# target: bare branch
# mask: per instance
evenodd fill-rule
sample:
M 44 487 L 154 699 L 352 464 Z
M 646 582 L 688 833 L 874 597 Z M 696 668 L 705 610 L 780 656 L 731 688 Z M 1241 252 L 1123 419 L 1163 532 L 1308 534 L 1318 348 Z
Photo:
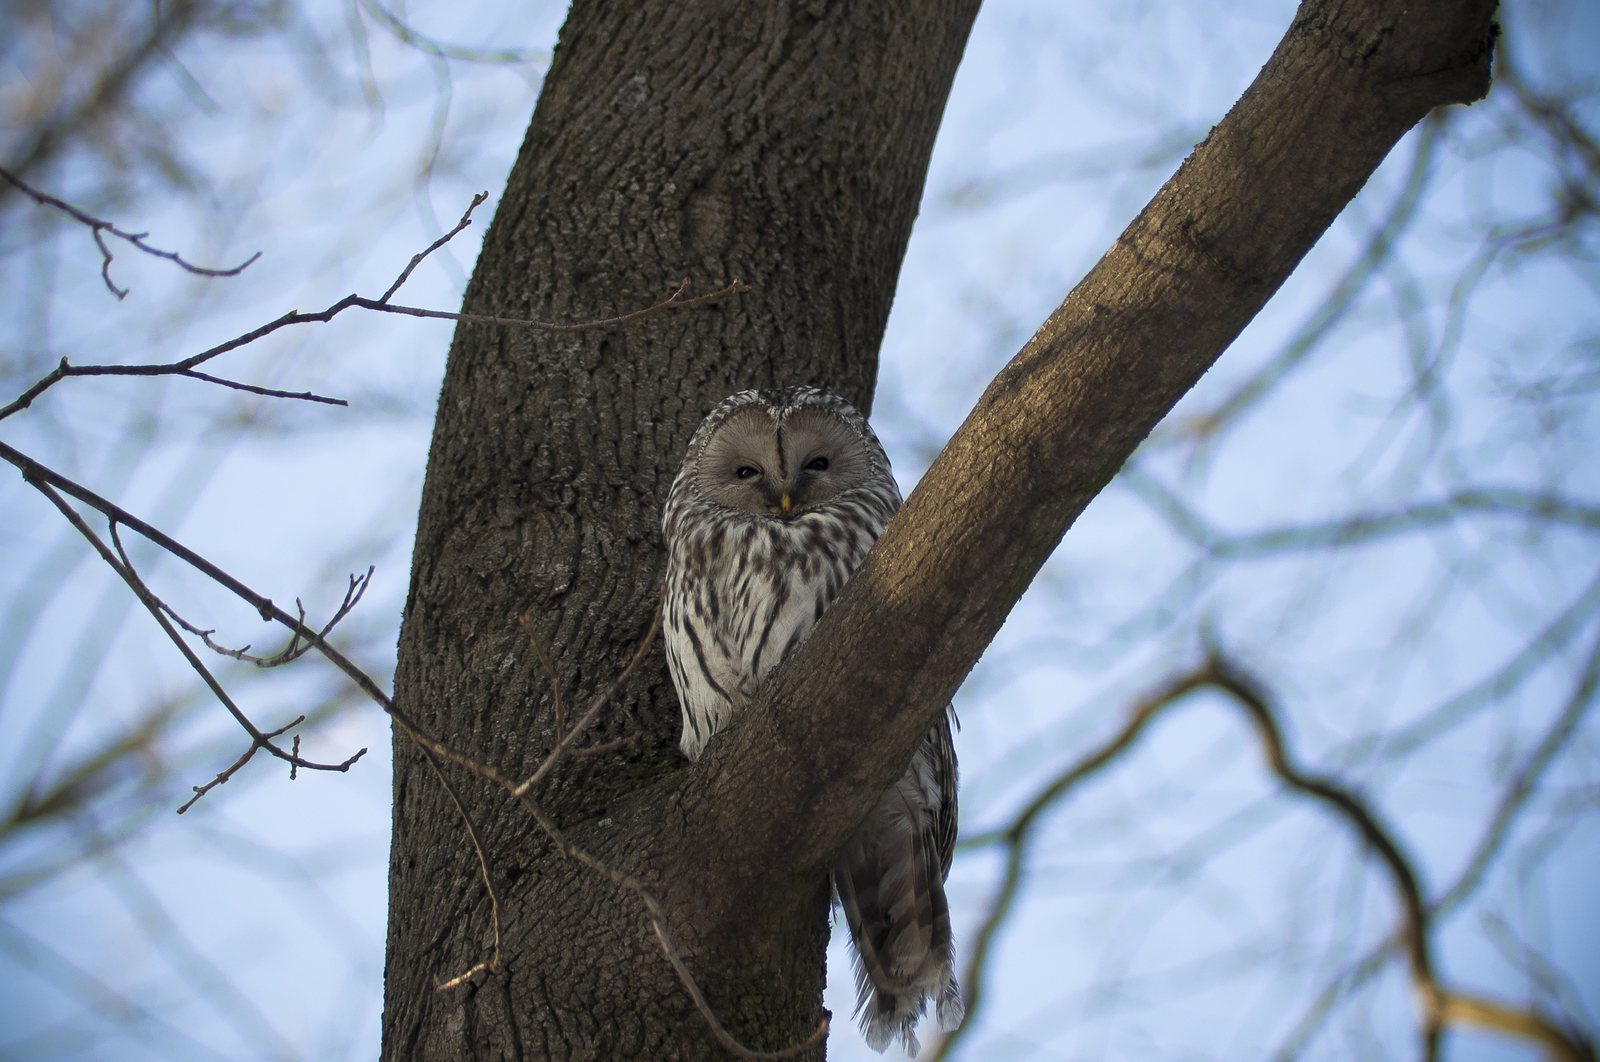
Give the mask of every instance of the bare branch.
M 423 751 L 435 775 L 450 797 L 462 819 L 474 848 L 480 871 L 491 905 L 491 920 L 493 935 L 490 958 L 476 964 L 460 975 L 437 985 L 436 989 L 441 992 L 446 991 L 466 982 L 481 971 L 498 972 L 501 964 L 501 923 L 499 898 L 495 888 L 491 866 L 478 828 L 459 793 L 444 772 L 433 753 L 424 747 Z
M 233 767 L 223 773 L 228 776 L 250 758 L 256 748 L 264 748 L 275 756 L 297 766 L 315 770 L 345 772 L 368 750 L 363 748 L 341 764 L 323 764 L 305 760 L 274 745 L 268 735 L 259 730 L 237 706 L 166 618 L 163 604 L 148 588 L 132 568 L 123 564 L 79 515 L 48 482 L 25 476 L 29 482 L 52 502 L 128 585 L 212 692 L 253 740 L 251 750 Z M 222 776 L 205 787 L 206 791 L 228 779 Z M 111 526 L 113 538 L 117 520 L 113 517 Z M 193 804 L 191 800 L 180 812 Z
M 606 703 L 628 682 L 653 647 L 655 638 L 660 629 L 665 598 L 665 586 L 663 583 L 650 628 L 640 646 L 623 671 L 607 688 L 596 695 L 585 715 L 576 722 L 570 732 L 559 740 L 539 768 L 521 783 L 511 788 L 512 795 L 520 797 L 546 777 L 582 734 L 591 726 Z
M 264 396 L 346 406 L 346 401 L 305 392 L 291 392 L 237 382 L 196 371 L 196 367 L 223 354 L 255 342 L 283 328 L 307 323 L 325 323 L 352 306 L 372 311 L 463 323 L 527 329 L 556 334 L 573 334 L 621 327 L 668 312 L 696 308 L 751 289 L 737 279 L 722 290 L 691 298 L 683 298 L 691 280 L 684 278 L 675 292 L 660 303 L 615 317 L 563 324 L 481 315 L 464 314 L 391 304 L 389 300 L 423 260 L 469 226 L 472 212 L 487 199 L 487 192 L 476 193 L 456 226 L 412 258 L 379 300 L 351 294 L 316 313 L 291 312 L 245 333 L 176 362 L 138 365 L 71 365 L 64 356 L 56 368 L 33 384 L 16 399 L 0 409 L 0 421 L 31 406 L 32 402 L 64 378 L 84 376 L 181 376 Z M 105 254 L 108 268 L 111 254 L 100 238 L 101 227 L 133 242 L 142 249 L 162 257 L 175 257 L 136 242 L 147 234 L 127 234 L 64 203 L 34 191 L 5 170 L 0 172 L 27 193 L 57 206 L 95 228 L 95 235 Z M 249 261 L 230 271 L 203 270 L 178 261 L 188 269 L 206 275 L 231 276 L 249 265 Z
M 0 176 L 41 206 L 53 207 L 91 229 L 94 240 L 102 255 L 102 277 L 107 289 L 120 300 L 125 298 L 129 291 L 116 285 L 110 277 L 109 270 L 113 255 L 103 236 L 108 232 L 149 255 L 170 261 L 192 274 L 209 277 L 235 277 L 261 257 L 261 252 L 256 252 L 238 266 L 225 269 L 203 267 L 192 264 L 175 252 L 160 250 L 144 242 L 150 233 L 133 233 L 122 230 L 112 223 L 93 216 L 62 200 L 34 188 L 7 169 L 0 167 Z
M 564 756 L 577 753 L 571 747 L 596 719 L 599 712 L 631 678 L 638 666 L 648 655 L 660 630 L 662 601 L 658 599 L 651 625 L 622 674 L 605 689 L 596 694 L 584 716 L 562 740 L 558 741 L 533 774 L 519 783 L 486 764 L 482 764 L 458 752 L 429 735 L 396 712 L 390 711 L 412 739 L 424 748 L 505 788 L 515 797 L 522 797 L 548 775 Z M 598 746 L 594 751 L 609 751 Z
M 396 305 L 351 294 L 317 313 L 290 312 L 262 326 L 182 360 L 163 364 L 74 366 L 64 357 L 55 370 L 43 377 L 10 404 L 0 408 L 0 421 L 30 406 L 35 399 L 64 378 L 83 376 L 184 376 L 273 397 L 292 398 L 334 404 L 346 403 L 305 392 L 295 393 L 270 390 L 224 380 L 193 371 L 195 366 L 254 342 L 287 326 L 327 322 L 350 307 L 417 317 L 532 330 L 557 334 L 573 334 L 621 327 L 671 311 L 696 308 L 751 289 L 737 279 L 723 289 L 693 298 L 682 298 L 690 282 L 686 277 L 671 296 L 657 304 L 619 316 L 569 324 L 557 324 L 512 318 L 455 313 Z
M 471 216 L 475 209 L 489 198 L 486 190 L 474 195 L 468 206 L 455 226 L 436 240 L 427 248 L 414 256 L 398 277 L 377 301 L 382 304 L 387 304 L 392 296 L 406 281 L 418 265 L 433 252 L 443 246 L 471 223 Z
M 232 389 L 268 397 L 304 401 L 345 407 L 349 404 L 347 400 L 318 395 L 312 392 L 293 392 L 238 382 L 196 371 L 186 371 L 175 374 Z
M 1594 1062 L 1593 1046 L 1534 1011 L 1521 1011 L 1443 987 L 1435 976 L 1430 951 L 1430 933 L 1436 909 L 1425 904 L 1413 864 L 1370 806 L 1352 791 L 1331 778 L 1308 774 L 1293 763 L 1265 688 L 1213 646 L 1204 665 L 1165 684 L 1135 705 L 1120 732 L 1052 780 L 1022 809 L 1007 829 L 962 840 L 963 849 L 1002 843 L 1007 846 L 1007 860 L 1000 884 L 979 929 L 963 981 L 967 988 L 967 1022 L 932 1045 L 931 1059 L 944 1059 L 975 1024 L 973 1020 L 983 1000 L 983 975 L 994 936 L 1009 914 L 1018 891 L 1029 840 L 1042 814 L 1080 783 L 1127 751 L 1154 716 L 1201 687 L 1224 692 L 1245 711 L 1257 730 L 1269 769 L 1288 787 L 1327 805 L 1353 826 L 1387 869 L 1402 910 L 1401 928 L 1393 939 L 1357 966 L 1369 976 L 1384 966 L 1391 946 L 1405 950 L 1422 1012 L 1425 1058 L 1436 1058 L 1440 1031 L 1448 1024 L 1475 1024 L 1541 1043 L 1557 1062 Z M 1600 682 L 1600 646 L 1599 642 L 1563 715 L 1531 756 L 1504 799 L 1474 865 L 1487 859 L 1482 853 L 1498 844 L 1506 819 L 1571 734 Z M 1326 993 L 1318 1008 L 1324 1012 L 1338 996 Z M 1456 902 L 1458 888 L 1444 898 Z
M 554 334 L 573 334 L 620 327 L 669 311 L 696 308 L 752 289 L 737 278 L 724 289 L 688 299 L 682 297 L 691 281 L 686 277 L 674 293 L 660 303 L 619 316 L 569 324 L 557 324 L 505 317 L 455 313 L 384 304 L 352 296 L 345 300 L 352 305 L 371 310 L 435 319 L 453 320 L 464 323 L 526 329 Z M 317 315 L 302 315 L 308 320 Z
M 643 731 L 636 731 L 624 737 L 598 745 L 572 750 L 566 754 L 571 758 L 579 758 L 607 754 L 631 746 L 643 736 Z
M 185 630 L 201 639 L 204 644 L 218 654 L 254 664 L 263 669 L 277 667 L 298 659 L 311 650 L 312 644 L 302 639 L 299 628 L 304 626 L 305 610 L 297 597 L 298 626 L 291 630 L 291 641 L 284 650 L 270 657 L 255 656 L 248 653 L 249 645 L 237 650 L 216 643 L 209 637 L 215 629 L 202 629 L 186 621 L 164 602 L 162 606 L 169 616 Z M 362 576 L 350 575 L 350 584 L 342 603 L 318 634 L 325 637 L 357 604 L 369 586 L 376 566 L 369 566 L 369 571 Z M 130 562 L 118 543 L 118 548 L 125 564 Z
M 1505 487 L 1485 486 L 1459 490 L 1435 501 L 1411 504 L 1388 512 L 1359 513 L 1339 520 L 1232 535 L 1216 528 L 1186 505 L 1165 483 L 1136 465 L 1125 469 L 1119 479 L 1166 521 L 1172 529 L 1199 548 L 1218 557 L 1247 558 L 1357 544 L 1443 525 L 1466 514 L 1520 518 L 1590 530 L 1600 530 L 1600 507 L 1556 495 Z
M 620 676 L 594 698 L 588 710 L 529 777 L 519 784 L 436 741 L 410 721 L 374 682 L 329 645 L 323 637 L 194 552 L 84 488 L 0 442 L 0 455 L 21 469 L 27 481 L 45 494 L 130 586 L 208 686 L 253 739 L 251 748 L 206 787 L 196 787 L 196 797 L 225 782 L 261 747 L 297 767 L 345 771 L 368 750 L 363 749 L 341 765 L 317 765 L 273 746 L 270 739 L 283 733 L 262 734 L 236 706 L 167 620 L 167 608 L 101 540 L 54 488 L 58 487 L 106 514 L 114 532 L 118 522 L 127 525 L 251 603 L 265 619 L 277 620 L 314 645 L 385 709 L 406 734 L 427 752 L 439 755 L 497 783 L 522 802 L 564 856 L 601 873 L 639 897 L 649 911 L 662 950 L 718 1041 L 741 1058 L 760 1060 L 789 1058 L 810 1049 L 827 1034 L 828 1017 L 806 1041 L 776 1053 L 755 1052 L 741 1045 L 721 1025 L 674 946 L 661 904 L 637 879 L 616 870 L 571 844 L 528 794 L 550 772 L 636 671 L 653 647 L 662 619 L 662 598 L 658 600 L 648 632 Z M 445 783 L 466 824 L 491 898 L 496 933 L 493 957 L 440 986 L 454 987 L 498 963 L 499 907 L 487 855 L 476 827 L 454 788 Z M 430 760 L 443 782 L 443 774 L 430 754 Z
M 1481 707 L 1518 686 L 1573 639 L 1600 612 L 1600 573 L 1597 573 L 1575 600 L 1499 668 L 1470 687 L 1414 720 L 1387 734 L 1361 740 L 1378 749 L 1384 757 L 1392 759 L 1411 752 L 1455 727 Z
M 256 592 L 231 575 L 188 548 L 127 511 L 0 441 L 0 457 L 17 467 L 31 485 L 47 484 L 85 503 L 121 525 L 131 528 L 150 541 L 198 570 L 251 605 L 266 620 L 279 622 L 316 646 L 321 653 L 349 677 L 367 695 L 392 715 L 397 715 L 392 699 L 367 675 L 316 632 L 285 612 L 265 596 Z
M 1458 880 L 1433 907 L 1435 911 L 1453 906 L 1476 888 L 1482 876 L 1499 851 L 1518 813 L 1532 794 L 1539 779 L 1555 757 L 1569 743 L 1578 724 L 1593 702 L 1600 682 L 1600 637 L 1596 638 L 1565 708 L 1524 762 L 1501 796 L 1490 822 Z
M 250 747 L 230 766 L 218 774 L 209 782 L 202 786 L 193 786 L 194 796 L 177 809 L 177 814 L 183 814 L 208 792 L 212 789 L 229 781 L 236 772 L 251 760 L 256 752 L 263 746 L 259 743 L 252 743 Z M 277 737 L 305 720 L 305 715 L 300 715 L 288 724 L 263 736 L 267 738 Z M 296 735 L 294 744 L 291 773 L 299 766 L 293 761 L 298 758 L 299 735 Z

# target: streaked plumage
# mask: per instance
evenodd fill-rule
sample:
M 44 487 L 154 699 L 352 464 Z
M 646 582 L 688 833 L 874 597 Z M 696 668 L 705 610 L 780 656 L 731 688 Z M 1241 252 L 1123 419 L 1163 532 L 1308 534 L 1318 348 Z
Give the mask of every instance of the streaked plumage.
M 665 505 L 663 526 L 668 554 L 665 624 L 667 656 L 683 712 L 682 750 L 697 759 L 709 739 L 752 699 L 763 677 L 802 640 L 862 560 L 901 503 L 884 451 L 863 417 L 844 399 L 814 387 L 733 394 L 710 413 L 694 435 Z M 953 951 L 943 882 L 950 865 L 956 833 L 956 765 L 947 715 L 929 731 L 906 770 L 842 850 L 833 869 L 834 885 L 856 948 L 860 1022 L 868 1044 L 881 1052 L 895 1036 L 915 1055 L 914 1024 L 932 998 L 940 1027 L 958 1027 L 964 1011 L 953 975 Z

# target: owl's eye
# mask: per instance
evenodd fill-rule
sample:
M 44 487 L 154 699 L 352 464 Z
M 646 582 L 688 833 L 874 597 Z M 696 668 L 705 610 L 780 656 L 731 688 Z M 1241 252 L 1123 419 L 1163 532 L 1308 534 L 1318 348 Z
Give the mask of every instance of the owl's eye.
M 735 471 L 736 477 L 742 480 L 756 476 L 760 474 L 760 470 L 754 466 L 739 466 Z
M 825 457 L 819 456 L 810 461 L 805 467 L 807 470 L 816 471 L 823 471 L 827 470 L 829 466 L 829 460 Z

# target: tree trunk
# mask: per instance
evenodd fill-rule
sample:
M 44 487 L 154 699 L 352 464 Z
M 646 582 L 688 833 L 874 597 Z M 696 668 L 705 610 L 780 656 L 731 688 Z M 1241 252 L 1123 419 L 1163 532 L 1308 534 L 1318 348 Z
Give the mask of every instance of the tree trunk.
M 525 609 L 556 660 L 567 705 L 609 682 L 648 626 L 660 569 L 658 508 L 694 424 L 728 392 L 754 385 L 818 382 L 867 407 L 880 339 L 942 106 L 974 12 L 971 4 L 808 5 L 576 4 L 465 301 L 467 311 L 552 320 L 602 316 L 655 302 L 687 274 L 705 291 L 739 276 L 755 289 L 735 299 L 614 332 L 555 337 L 463 326 L 451 350 L 429 462 L 395 684 L 400 707 L 451 746 L 512 776 L 529 771 L 553 741 L 551 690 L 515 620 Z M 806 1038 L 820 1018 L 828 861 L 905 761 L 1068 524 L 1275 290 L 1401 135 L 1433 106 L 1482 97 L 1493 38 L 1489 0 L 1308 0 L 1254 85 L 989 390 L 833 609 L 692 769 L 676 754 L 677 704 L 657 655 L 591 740 L 643 736 L 620 753 L 572 761 L 536 794 L 576 843 L 648 885 L 666 906 L 673 935 L 717 1014 L 746 1045 L 772 1051 Z M 432 986 L 486 958 L 491 922 L 471 843 L 449 796 L 405 738 L 396 741 L 385 1057 L 724 1057 L 662 956 L 637 898 L 562 856 L 519 808 L 463 771 L 454 777 L 493 858 L 503 904 L 502 968 L 442 994 Z
M 945 101 L 977 7 L 976 0 L 858 4 L 577 2 L 563 27 L 552 67 L 466 295 L 464 312 L 560 321 L 607 317 L 658 302 L 689 276 L 698 294 L 742 278 L 753 290 L 724 302 L 612 331 L 565 336 L 461 326 L 447 365 L 425 483 L 395 686 L 400 708 L 442 742 L 509 775 L 526 776 L 553 745 L 552 690 L 517 621 L 525 611 L 557 667 L 565 705 L 582 705 L 636 648 L 653 615 L 661 569 L 659 509 L 691 433 L 708 409 L 739 388 L 816 382 L 869 409 L 880 342 Z M 463 770 L 446 767 L 487 842 L 502 902 L 502 970 L 441 994 L 433 987 L 487 957 L 492 935 L 489 902 L 461 816 L 417 748 L 397 733 L 384 1034 L 385 1058 L 724 1058 L 665 960 L 637 898 L 558 854 L 520 806 Z M 643 733 L 622 752 L 569 762 L 535 794 L 572 839 L 671 902 L 675 937 L 711 1005 L 742 1043 L 773 1050 L 805 1039 L 820 1023 L 829 892 L 820 869 L 780 884 L 786 901 L 736 920 L 688 913 L 718 898 L 675 894 L 670 875 L 682 857 L 669 837 L 620 828 L 618 808 L 660 802 L 688 766 L 676 748 L 680 714 L 659 651 L 593 731 L 594 744 Z

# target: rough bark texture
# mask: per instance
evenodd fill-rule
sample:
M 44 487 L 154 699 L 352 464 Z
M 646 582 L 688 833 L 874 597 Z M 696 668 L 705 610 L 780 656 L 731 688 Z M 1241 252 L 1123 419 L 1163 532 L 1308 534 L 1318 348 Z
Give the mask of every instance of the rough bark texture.
M 882 334 L 943 108 L 977 1 L 860 3 L 580 2 L 569 13 L 543 93 L 466 295 L 464 311 L 562 321 L 606 316 L 658 302 L 688 275 L 702 293 L 741 277 L 754 290 L 727 302 L 608 333 L 556 337 L 464 327 L 455 336 L 443 386 L 423 497 L 396 682 L 398 703 L 435 737 L 511 775 L 527 774 L 553 743 L 551 690 L 516 621 L 526 610 L 556 663 L 569 707 L 609 681 L 648 627 L 661 569 L 659 508 L 691 433 L 708 408 L 741 387 L 818 383 L 869 407 Z M 486 836 L 503 898 L 504 970 L 442 995 L 432 987 L 488 956 L 488 899 L 454 805 L 404 737 L 395 742 L 395 798 L 384 1034 L 385 1058 L 723 1058 L 660 952 L 637 899 L 557 855 L 522 809 L 459 769 L 453 777 Z M 671 817 L 670 791 L 688 766 L 677 751 L 677 702 L 658 653 L 593 735 L 595 743 L 644 732 L 625 752 L 572 762 L 536 794 L 576 843 L 645 881 L 673 906 L 676 937 L 712 1004 L 743 1043 L 773 1050 L 805 1038 L 820 1022 L 828 888 L 819 867 L 776 883 L 784 902 L 706 921 L 684 914 L 704 898 L 673 891 L 671 877 L 687 854 L 652 824 L 643 834 L 621 826 L 620 809 L 642 804 Z
M 464 327 L 452 347 L 429 464 L 396 681 L 401 705 L 437 736 L 511 774 L 528 770 L 551 742 L 550 692 L 514 621 L 526 609 L 557 658 L 567 704 L 608 680 L 647 626 L 659 571 L 658 504 L 701 412 L 740 386 L 817 382 L 867 406 L 876 353 L 939 116 L 973 8 L 904 2 L 872 5 L 577 4 L 466 299 L 468 311 L 551 318 L 596 316 L 649 304 L 689 273 L 701 291 L 739 275 L 756 289 L 732 302 L 606 335 L 531 337 Z M 1487 88 L 1493 0 L 1308 2 L 1250 90 L 993 385 L 816 632 L 692 769 L 675 755 L 676 699 L 655 662 L 593 740 L 645 733 L 626 753 L 573 763 L 540 794 L 577 842 L 651 884 L 669 907 L 674 932 L 718 1013 L 751 1046 L 772 1050 L 805 1037 L 819 1020 L 827 862 L 908 756 L 1072 520 L 1280 284 L 1402 134 L 1434 105 L 1478 99 Z M 558 856 L 514 805 L 466 777 L 460 782 L 494 856 L 505 902 L 505 970 L 442 996 L 431 985 L 483 958 L 490 920 L 472 852 L 447 796 L 405 740 L 397 741 L 385 1057 L 721 1057 L 660 955 L 635 899 Z

